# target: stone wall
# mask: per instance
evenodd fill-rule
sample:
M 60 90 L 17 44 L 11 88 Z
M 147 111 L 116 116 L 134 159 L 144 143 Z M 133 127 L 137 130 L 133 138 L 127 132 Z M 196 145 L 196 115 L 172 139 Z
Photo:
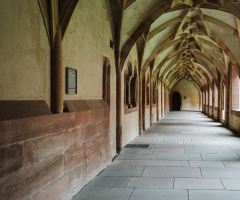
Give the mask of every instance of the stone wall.
M 71 199 L 74 195 L 111 162 L 112 154 L 110 143 L 110 114 L 108 104 L 102 100 L 90 100 L 88 101 L 81 101 L 75 112 L 68 112 L 68 113 L 26 118 L 11 120 L 0 121 L 0 131 L 1 135 L 0 146 L 0 199 L 32 199 L 36 200 L 49 199 Z

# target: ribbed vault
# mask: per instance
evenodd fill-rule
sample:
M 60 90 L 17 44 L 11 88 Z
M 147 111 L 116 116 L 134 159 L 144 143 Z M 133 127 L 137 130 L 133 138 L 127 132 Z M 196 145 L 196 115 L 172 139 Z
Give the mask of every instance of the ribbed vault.
M 118 25 L 118 32 L 121 36 L 118 42 L 119 46 L 119 50 L 117 54 L 119 62 L 119 67 L 122 68 L 133 45 L 137 43 L 139 63 L 139 71 L 141 76 L 144 76 L 151 63 L 153 63 L 152 80 L 162 80 L 166 87 L 170 89 L 179 81 L 185 78 L 192 82 L 202 91 L 204 85 L 211 84 L 213 80 L 217 83 L 219 82 L 219 73 L 223 80 L 226 80 L 227 74 L 227 67 L 230 62 L 234 65 L 240 76 L 240 42 L 239 44 L 240 26 L 239 18 L 240 16 L 240 5 L 239 1 L 233 0 L 175 0 L 171 1 L 167 0 L 116 0 L 122 8 L 122 18 Z M 114 7 L 112 2 L 112 8 Z

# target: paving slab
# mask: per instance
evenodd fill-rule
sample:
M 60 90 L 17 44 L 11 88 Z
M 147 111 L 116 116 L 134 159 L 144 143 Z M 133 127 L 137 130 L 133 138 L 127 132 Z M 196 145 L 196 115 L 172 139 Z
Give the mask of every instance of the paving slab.
M 209 189 L 213 190 L 218 189 L 224 189 L 224 188 L 220 179 L 204 179 L 186 178 L 175 178 L 174 185 L 174 189 Z
M 126 184 L 127 184 L 130 179 L 130 177 L 106 177 L 99 176 L 95 177 L 90 183 L 88 183 L 86 187 L 107 188 L 124 188 Z
M 112 164 L 110 165 L 112 166 L 116 166 L 114 165 L 121 166 L 136 166 L 136 164 L 140 161 L 138 160 L 114 160 Z
M 239 167 L 240 170 L 240 162 L 238 161 L 223 161 L 224 165 L 227 167 Z
M 115 159 L 118 160 L 138 160 L 142 159 L 147 160 L 155 160 L 157 155 L 153 154 L 146 154 L 148 153 L 142 154 L 130 154 L 124 153 L 126 154 L 121 154 Z
M 189 190 L 189 200 L 239 200 L 240 198 L 240 192 L 238 191 L 233 191 L 215 190 Z
M 230 161 L 239 161 L 240 163 L 240 159 L 237 155 L 231 154 L 201 154 L 203 160 L 209 160 L 213 161 L 215 160 Z
M 222 161 L 189 161 L 190 167 L 220 167 L 225 168 L 225 166 Z
M 174 144 L 176 145 L 172 144 L 156 144 L 154 145 L 150 148 L 159 149 L 193 149 L 193 145 L 188 145 Z
M 86 187 L 73 198 L 73 200 L 128 200 L 133 191 L 133 189 L 131 188 L 88 188 Z
M 188 200 L 188 195 L 187 190 L 165 189 L 135 189 L 132 194 L 130 200 Z
M 163 154 L 184 154 L 184 149 L 156 149 L 155 148 L 154 153 Z
M 240 169 L 238 168 L 215 168 L 211 167 L 213 168 L 201 168 L 201 170 L 203 178 L 240 178 Z
M 189 165 L 188 161 L 175 161 L 159 160 L 140 160 L 137 164 L 136 166 L 151 166 L 156 167 L 154 166 L 165 167 L 189 167 Z
M 126 186 L 126 188 L 137 188 L 154 189 L 173 189 L 173 184 L 174 178 L 154 178 L 136 177 L 132 177 L 129 181 Z
M 223 184 L 225 189 L 228 190 L 239 190 L 240 192 L 240 179 L 221 179 L 221 180 Z
M 202 160 L 201 156 L 199 155 L 201 154 L 158 154 L 156 158 L 156 160 Z
M 169 178 L 174 177 L 193 178 L 202 178 L 202 176 L 199 168 L 180 167 L 146 167 L 141 177 L 165 177 Z
M 185 150 L 185 154 L 217 154 L 217 151 L 214 149 L 209 149 L 199 148 L 195 148 L 193 149 L 187 149 Z
M 130 177 L 141 176 L 142 173 L 144 169 L 144 167 L 139 167 L 123 166 L 111 166 L 107 168 L 98 176 L 125 176 Z

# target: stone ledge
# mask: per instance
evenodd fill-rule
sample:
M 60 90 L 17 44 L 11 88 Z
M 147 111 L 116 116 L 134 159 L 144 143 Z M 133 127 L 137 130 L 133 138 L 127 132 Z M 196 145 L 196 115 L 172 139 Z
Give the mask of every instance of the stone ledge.
M 135 112 L 139 111 L 138 110 L 138 107 L 135 107 L 131 108 L 125 109 L 125 114 L 129 114 Z
M 231 114 L 235 116 L 240 117 L 240 110 L 231 110 Z

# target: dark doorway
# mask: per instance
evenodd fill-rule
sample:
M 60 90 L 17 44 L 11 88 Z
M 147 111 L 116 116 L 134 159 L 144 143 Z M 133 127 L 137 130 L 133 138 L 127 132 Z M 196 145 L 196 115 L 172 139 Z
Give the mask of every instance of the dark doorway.
M 179 94 L 180 93 L 175 92 L 172 96 L 172 110 L 175 111 L 180 111 L 181 105 L 181 98 Z

